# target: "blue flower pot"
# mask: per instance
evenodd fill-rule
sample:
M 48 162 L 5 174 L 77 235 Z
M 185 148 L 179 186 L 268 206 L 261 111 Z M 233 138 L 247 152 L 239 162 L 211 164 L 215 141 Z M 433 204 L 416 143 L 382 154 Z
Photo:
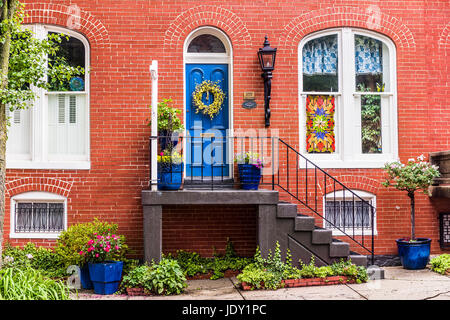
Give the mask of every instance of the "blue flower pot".
M 241 183 L 242 189 L 247 190 L 256 190 L 258 189 L 261 177 L 261 169 L 252 164 L 238 164 L 238 168 L 240 181 Z
M 179 190 L 181 186 L 183 177 L 184 163 L 176 164 L 164 164 L 158 163 L 158 190 Z
M 81 285 L 83 289 L 87 289 L 89 290 L 93 288 L 93 284 L 90 278 L 89 269 L 88 264 L 84 264 L 84 265 L 80 267 L 80 279 Z
M 93 281 L 94 292 L 98 294 L 106 295 L 115 293 L 118 289 L 121 278 L 122 277 L 123 263 L 122 261 L 107 261 L 103 263 L 89 263 L 89 272 L 92 283 Z
M 415 242 L 409 242 L 408 239 L 397 239 L 398 254 L 401 260 L 402 265 L 405 269 L 416 270 L 425 268 L 429 261 L 430 253 L 430 249 L 431 239 L 427 238 L 417 238 Z

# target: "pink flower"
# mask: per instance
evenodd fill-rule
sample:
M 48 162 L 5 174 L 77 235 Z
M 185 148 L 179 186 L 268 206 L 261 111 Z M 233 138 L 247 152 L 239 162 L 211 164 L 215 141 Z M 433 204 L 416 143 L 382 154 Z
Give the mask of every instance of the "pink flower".
M 89 247 L 87 251 L 90 252 L 94 250 L 94 247 L 90 246 L 92 247 Z
M 95 253 L 95 257 L 98 258 L 99 256 L 98 252 L 96 255 Z
M 109 247 L 105 247 L 104 250 L 105 252 L 109 252 L 110 251 Z
M 85 253 L 82 251 L 80 251 L 79 254 L 82 255 Z
M 119 246 L 116 245 L 115 248 L 117 250 L 119 250 Z
M 92 245 L 94 242 L 94 240 L 89 240 L 88 243 L 88 245 Z

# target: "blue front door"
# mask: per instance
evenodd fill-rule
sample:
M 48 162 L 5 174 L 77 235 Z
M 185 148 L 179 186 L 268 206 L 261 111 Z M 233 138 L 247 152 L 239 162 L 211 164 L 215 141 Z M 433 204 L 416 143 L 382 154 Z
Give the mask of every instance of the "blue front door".
M 193 177 L 229 176 L 228 155 L 226 136 L 229 125 L 228 71 L 228 64 L 186 64 L 186 127 L 189 137 L 186 141 L 186 176 Z M 211 119 L 208 115 L 196 111 L 196 107 L 193 103 L 192 95 L 197 85 L 206 80 L 210 80 L 217 83 L 226 95 L 220 112 Z M 212 94 L 204 94 L 202 99 L 204 104 L 209 105 L 215 100 Z

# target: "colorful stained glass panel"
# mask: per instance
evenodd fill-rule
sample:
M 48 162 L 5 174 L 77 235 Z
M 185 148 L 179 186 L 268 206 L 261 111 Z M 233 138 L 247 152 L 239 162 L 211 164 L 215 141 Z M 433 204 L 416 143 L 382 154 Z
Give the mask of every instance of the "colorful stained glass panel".
M 335 111 L 335 96 L 315 95 L 308 95 L 306 101 L 306 148 L 308 153 L 335 153 L 335 135 L 334 131 L 335 125 L 334 117 Z

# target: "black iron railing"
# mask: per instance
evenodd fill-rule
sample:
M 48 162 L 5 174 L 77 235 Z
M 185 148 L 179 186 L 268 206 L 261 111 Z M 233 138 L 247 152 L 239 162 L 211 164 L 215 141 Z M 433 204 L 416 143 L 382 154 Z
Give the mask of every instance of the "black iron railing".
M 243 136 L 223 137 L 212 134 L 203 134 L 195 137 L 189 136 L 178 136 L 174 138 L 166 136 L 150 137 L 150 141 L 158 140 L 158 178 L 154 181 L 149 181 L 151 186 L 165 182 L 176 187 L 182 184 L 184 188 L 218 189 L 223 188 L 239 188 L 243 185 L 240 180 L 232 178 L 238 176 L 234 162 L 242 163 L 239 158 L 248 151 L 255 156 L 253 160 L 259 158 L 262 162 L 260 187 L 284 192 L 285 199 L 299 202 L 309 210 L 305 214 L 312 212 L 322 220 L 325 228 L 333 229 L 341 236 L 351 239 L 356 245 L 371 255 L 373 264 L 374 252 L 375 208 L 369 200 L 362 197 L 305 157 L 283 140 L 277 137 L 255 137 Z M 179 164 L 179 159 L 183 160 L 182 165 L 173 169 L 175 164 Z M 150 143 L 150 155 L 152 150 L 152 143 Z

